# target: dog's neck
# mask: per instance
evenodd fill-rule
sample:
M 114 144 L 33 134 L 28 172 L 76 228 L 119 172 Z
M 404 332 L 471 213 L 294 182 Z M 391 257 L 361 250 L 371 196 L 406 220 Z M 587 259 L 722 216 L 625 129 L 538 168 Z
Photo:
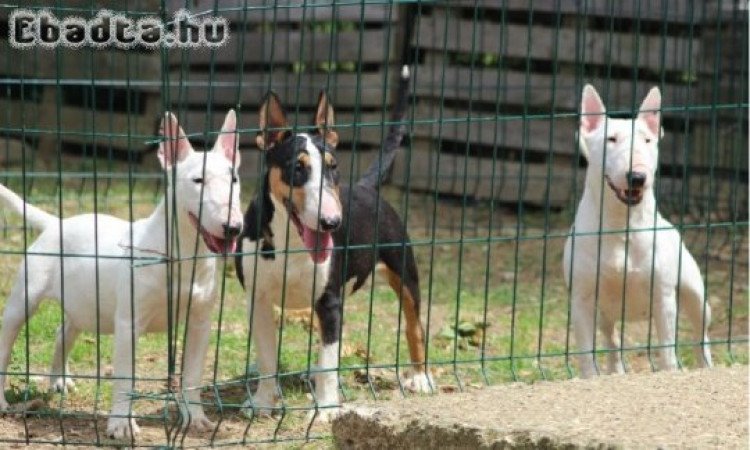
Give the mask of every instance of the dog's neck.
M 657 215 L 655 198 L 652 189 L 648 189 L 643 193 L 643 198 L 639 204 L 628 206 L 619 200 L 606 183 L 600 173 L 591 173 L 596 171 L 588 171 L 583 196 L 588 197 L 587 201 L 594 207 L 597 218 L 601 218 L 602 230 L 623 230 L 627 228 L 636 229 L 653 227 Z
M 169 192 L 159 203 L 150 216 L 144 220 L 144 227 L 142 235 L 135 238 L 134 250 L 162 254 L 165 258 L 176 260 L 190 258 L 200 254 L 206 254 L 208 250 L 197 228 L 192 224 L 188 214 L 172 201 Z M 198 264 L 214 260 L 211 258 L 196 258 Z
M 273 215 L 270 221 L 269 226 L 274 238 L 274 242 L 276 249 L 287 249 L 291 248 L 300 249 L 304 247 L 295 225 L 290 219 L 286 206 L 284 205 L 271 195 L 268 199 L 273 206 Z

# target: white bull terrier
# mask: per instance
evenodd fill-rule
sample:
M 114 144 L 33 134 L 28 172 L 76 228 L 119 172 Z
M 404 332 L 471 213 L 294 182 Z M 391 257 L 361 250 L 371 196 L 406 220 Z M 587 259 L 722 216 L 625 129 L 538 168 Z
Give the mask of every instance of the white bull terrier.
M 10 209 L 25 216 L 27 224 L 43 231 L 29 249 L 20 267 L 5 308 L 0 336 L 0 411 L 9 407 L 2 391 L 12 346 L 26 318 L 34 313 L 43 298 L 52 298 L 62 302 L 65 318 L 57 337 L 51 372 L 51 387 L 62 391 L 74 384 L 64 375 L 67 357 L 80 331 L 114 333 L 113 372 L 113 405 L 107 428 L 107 435 L 116 439 L 133 438 L 140 430 L 132 416 L 130 394 L 133 390 L 135 342 L 142 333 L 164 331 L 170 323 L 183 320 L 190 305 L 181 384 L 187 405 L 183 404 L 183 424 L 200 431 L 213 427 L 200 405 L 199 387 L 210 334 L 210 319 L 215 295 L 216 259 L 201 254 L 233 252 L 243 223 L 236 172 L 240 162 L 236 136 L 236 115 L 230 109 L 212 152 L 195 152 L 174 116 L 168 112 L 162 123 L 160 133 L 166 140 L 158 148 L 158 156 L 167 176 L 167 194 L 149 217 L 132 223 L 104 214 L 86 214 L 60 219 L 29 204 L 0 184 L 0 199 Z M 133 266 L 134 258 L 152 258 L 156 255 L 179 260 L 169 269 L 167 264 Z M 168 312 L 168 279 L 172 280 L 173 305 L 180 306 Z M 78 256 L 60 257 L 61 253 Z
M 615 324 L 622 319 L 623 308 L 626 320 L 648 320 L 653 317 L 659 347 L 658 369 L 674 371 L 677 367 L 675 345 L 678 303 L 690 320 L 698 343 L 695 349 L 698 363 L 702 366 L 712 366 L 707 331 L 711 316 L 710 306 L 704 299 L 704 285 L 698 265 L 683 243 L 677 230 L 657 212 L 653 187 L 658 160 L 658 142 L 661 135 L 660 119 L 661 93 L 654 87 L 645 98 L 635 119 L 610 119 L 596 90 L 589 84 L 583 89 L 579 137 L 588 161 L 584 192 L 578 208 L 571 235 L 567 240 L 564 252 L 564 276 L 571 293 L 571 318 L 578 347 L 581 375 L 587 378 L 596 375 L 594 355 L 595 325 L 601 330 L 608 353 L 608 370 L 612 373 L 624 373 L 620 352 L 619 329 Z

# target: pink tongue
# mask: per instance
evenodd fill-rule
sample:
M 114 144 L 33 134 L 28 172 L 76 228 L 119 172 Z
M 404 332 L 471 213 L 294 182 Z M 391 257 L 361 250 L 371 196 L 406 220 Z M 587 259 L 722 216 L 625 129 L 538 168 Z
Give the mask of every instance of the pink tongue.
M 224 241 L 208 233 L 204 233 L 204 235 L 207 245 L 212 252 L 217 253 L 223 253 L 224 249 Z M 237 239 L 233 239 L 227 242 L 227 246 L 226 253 L 233 253 L 236 251 L 237 243 Z
M 333 246 L 333 242 L 331 233 L 325 232 L 321 233 L 313 230 L 308 227 L 303 225 L 303 231 L 302 236 L 305 247 L 309 250 L 311 258 L 313 259 L 314 263 L 319 264 L 325 262 L 329 257 Z

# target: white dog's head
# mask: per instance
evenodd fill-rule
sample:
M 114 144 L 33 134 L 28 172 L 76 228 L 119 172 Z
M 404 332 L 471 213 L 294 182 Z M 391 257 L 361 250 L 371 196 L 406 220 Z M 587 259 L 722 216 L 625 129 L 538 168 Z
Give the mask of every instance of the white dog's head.
M 174 115 L 168 112 L 161 123 L 160 134 L 164 139 L 159 145 L 158 156 L 162 166 L 168 175 L 169 187 L 168 195 L 174 195 L 177 200 L 178 210 L 183 213 L 201 235 L 206 246 L 212 253 L 234 252 L 243 223 L 243 218 L 240 208 L 240 188 L 237 173 L 240 163 L 240 157 L 236 127 L 236 116 L 234 110 L 230 110 L 227 114 L 220 133 L 211 152 L 195 152 Z
M 657 87 L 652 88 L 642 102 L 636 119 L 612 119 L 607 117 L 605 106 L 593 86 L 587 85 L 583 88 L 579 138 L 583 140 L 582 145 L 585 149 L 589 170 L 601 176 L 618 200 L 628 205 L 636 205 L 640 203 L 646 191 L 652 188 L 658 161 L 658 142 L 662 134 L 660 123 L 661 93 Z

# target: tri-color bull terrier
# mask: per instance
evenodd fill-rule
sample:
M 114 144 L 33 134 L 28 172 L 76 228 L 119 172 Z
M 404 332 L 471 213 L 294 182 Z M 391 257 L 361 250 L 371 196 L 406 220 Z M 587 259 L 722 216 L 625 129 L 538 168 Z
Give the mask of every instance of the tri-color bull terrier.
M 354 280 L 352 292 L 362 286 L 378 263 L 383 268 L 390 285 L 400 298 L 406 321 L 405 329 L 412 363 L 412 373 L 405 383 L 407 389 L 428 393 L 432 388 L 432 381 L 425 368 L 424 334 L 420 318 L 420 290 L 416 264 L 405 227 L 393 208 L 381 198 L 377 189 L 391 165 L 403 135 L 403 126 L 392 126 L 383 149 L 382 158 L 374 163 L 355 186 L 340 185 L 335 152 L 339 137 L 334 130 L 334 111 L 325 94 L 321 91 L 314 119 L 315 132 L 291 134 L 286 115 L 278 98 L 271 92 L 260 108 L 260 130 L 256 143 L 266 154 L 267 169 L 261 190 L 246 212 L 240 245 L 247 254 L 236 258 L 238 275 L 247 293 L 252 319 L 252 334 L 262 378 L 254 396 L 245 403 L 248 412 L 269 413 L 279 402 L 278 388 L 272 375 L 278 370 L 277 333 L 273 317 L 273 304 L 293 309 L 314 307 L 320 324 L 322 345 L 315 382 L 315 397 L 321 419 L 326 420 L 337 413 L 339 402 L 337 369 L 342 318 L 342 292 L 347 281 Z M 394 121 L 402 121 L 407 102 L 409 81 L 408 69 L 404 68 L 399 89 L 399 100 L 394 112 Z

